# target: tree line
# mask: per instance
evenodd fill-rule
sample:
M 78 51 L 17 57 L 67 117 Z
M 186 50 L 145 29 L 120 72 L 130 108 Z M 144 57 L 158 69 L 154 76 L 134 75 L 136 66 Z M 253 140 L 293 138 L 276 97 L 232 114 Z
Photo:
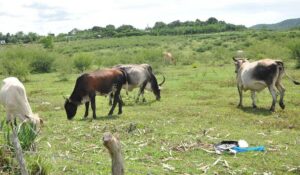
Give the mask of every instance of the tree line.
M 140 36 L 143 35 L 153 35 L 157 36 L 164 35 L 186 35 L 190 34 L 211 33 L 230 31 L 238 31 L 247 29 L 242 25 L 235 25 L 220 21 L 213 17 L 212 17 L 204 21 L 198 19 L 194 21 L 188 21 L 182 22 L 178 20 L 172 22 L 167 24 L 163 22 L 156 22 L 153 27 L 148 27 L 144 29 L 138 29 L 130 25 L 123 25 L 119 27 L 115 27 L 114 25 L 108 25 L 104 27 L 96 26 L 89 29 L 82 30 L 74 29 L 67 33 L 61 33 L 56 36 L 53 34 L 49 34 L 48 36 L 53 37 L 54 41 L 67 41 L 81 39 L 105 38 L 110 37 Z M 3 40 L 7 43 L 27 43 L 40 41 L 46 36 L 39 36 L 38 34 L 31 32 L 25 35 L 23 32 L 19 32 L 15 34 L 5 34 L 0 33 L 0 40 Z

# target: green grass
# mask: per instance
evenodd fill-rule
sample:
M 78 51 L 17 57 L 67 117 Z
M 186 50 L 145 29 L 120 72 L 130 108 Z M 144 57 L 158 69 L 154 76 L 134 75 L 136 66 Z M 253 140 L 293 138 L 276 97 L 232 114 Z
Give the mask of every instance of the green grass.
M 84 106 L 80 106 L 74 120 L 68 122 L 63 106 L 64 102 L 63 95 L 69 96 L 73 89 L 76 78 L 79 74 L 71 74 L 68 81 L 61 81 L 59 73 L 35 74 L 30 75 L 29 80 L 25 85 L 29 100 L 34 112 L 39 113 L 45 122 L 37 139 L 37 153 L 25 153 L 37 155 L 51 165 L 50 174 L 111 174 L 111 161 L 108 153 L 102 144 L 102 134 L 107 131 L 119 134 L 122 145 L 122 149 L 125 160 L 125 174 L 203 174 L 202 168 L 209 165 L 208 174 L 262 174 L 267 171 L 276 174 L 298 174 L 299 170 L 288 172 L 292 168 L 299 167 L 300 157 L 300 122 L 299 118 L 300 110 L 300 89 L 285 78 L 283 83 L 287 89 L 285 99 L 286 109 L 282 110 L 276 104 L 276 112 L 272 113 L 268 111 L 271 104 L 271 96 L 267 90 L 258 93 L 258 109 L 251 109 L 250 92 L 244 93 L 244 109 L 237 108 L 238 94 L 235 84 L 234 66 L 231 60 L 231 48 L 237 49 L 239 43 L 249 36 L 253 43 L 258 42 L 255 38 L 261 35 L 251 35 L 247 33 L 226 33 L 220 34 L 168 37 L 132 37 L 121 39 L 115 39 L 91 40 L 81 43 L 77 41 L 63 47 L 64 43 L 55 43 L 54 50 L 64 55 L 72 54 L 86 50 L 107 57 L 111 54 L 113 60 L 123 56 L 129 59 L 135 53 L 141 56 L 145 50 L 148 55 L 147 59 L 151 58 L 150 52 L 153 48 L 156 54 L 165 48 L 173 49 L 181 64 L 174 66 L 166 66 L 159 64 L 160 58 L 149 62 L 157 65 L 154 69 L 160 82 L 163 74 L 167 79 L 161 94 L 161 101 L 155 101 L 155 96 L 151 92 L 146 93 L 147 102 L 135 104 L 133 98 L 138 91 L 131 92 L 128 97 L 122 92 L 125 104 L 122 115 L 106 116 L 109 111 L 108 98 L 98 96 L 96 100 L 96 109 L 97 119 L 92 121 L 91 110 L 88 120 L 82 120 L 84 112 Z M 235 156 L 226 154 L 220 156 L 215 154 L 208 153 L 200 148 L 211 150 L 211 145 L 224 140 L 244 139 L 252 146 L 264 145 L 268 151 L 263 153 L 257 152 L 240 153 Z M 283 56 L 290 75 L 299 79 L 300 71 L 294 69 L 295 61 L 290 59 L 286 50 L 278 50 L 278 57 Z M 208 50 L 197 52 L 196 50 L 201 47 L 203 42 L 217 45 Z M 274 47 L 268 44 L 264 54 L 268 55 L 273 50 L 286 43 L 277 43 Z M 214 166 L 211 165 L 220 157 L 228 162 L 229 167 L 225 167 L 221 162 Z M 128 134 L 128 128 L 132 124 L 136 125 L 136 129 Z M 219 41 L 227 43 L 230 48 L 225 49 Z M 164 169 L 164 164 L 172 166 L 173 170 Z M 1 109 L 1 119 L 5 116 L 3 107 Z M 220 53 L 216 54 L 216 51 L 224 51 L 225 56 Z M 251 45 L 247 47 L 262 51 Z M 260 47 L 265 46 L 264 42 L 260 42 Z M 280 38 L 282 33 L 276 34 Z M 284 35 L 281 40 L 286 40 Z M 99 67 L 94 63 L 94 68 Z M 140 61 L 141 58 L 133 58 Z

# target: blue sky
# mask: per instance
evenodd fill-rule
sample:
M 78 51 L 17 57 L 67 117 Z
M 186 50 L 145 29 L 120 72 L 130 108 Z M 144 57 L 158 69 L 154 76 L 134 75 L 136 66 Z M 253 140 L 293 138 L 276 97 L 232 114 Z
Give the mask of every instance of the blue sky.
M 55 33 L 66 33 L 74 28 L 85 29 L 95 26 L 105 26 L 109 24 L 113 24 L 117 27 L 123 24 L 129 24 L 141 29 L 148 26 L 152 27 L 156 21 L 162 21 L 168 23 L 177 20 L 183 21 L 199 19 L 204 21 L 211 17 L 215 17 L 219 20 L 223 20 L 230 23 L 251 26 L 260 23 L 275 23 L 290 18 L 300 18 L 300 0 L 210 0 L 208 1 L 198 0 L 109 0 L 105 1 L 101 0 L 22 0 L 0 0 L 0 32 L 5 33 L 15 33 L 19 31 L 28 32 L 35 32 L 40 34 Z

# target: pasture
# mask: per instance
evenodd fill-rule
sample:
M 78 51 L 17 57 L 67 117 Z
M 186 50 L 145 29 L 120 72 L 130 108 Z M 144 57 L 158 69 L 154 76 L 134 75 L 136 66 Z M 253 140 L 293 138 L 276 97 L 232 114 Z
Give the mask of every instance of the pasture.
M 261 174 L 265 173 L 280 174 L 298 174 L 300 170 L 300 122 L 299 118 L 300 110 L 300 87 L 295 86 L 285 77 L 283 83 L 287 89 L 285 99 L 286 109 L 282 110 L 276 104 L 276 112 L 272 113 L 268 111 L 271 104 L 271 97 L 267 89 L 257 94 L 257 101 L 258 109 L 251 109 L 250 91 L 244 94 L 244 108 L 237 108 L 238 100 L 238 94 L 235 82 L 234 66 L 231 58 L 237 49 L 244 49 L 248 57 L 254 59 L 266 57 L 280 58 L 285 61 L 287 73 L 299 80 L 300 76 L 300 71 L 294 68 L 297 61 L 291 59 L 287 46 L 299 36 L 300 32 L 242 32 L 185 36 L 168 36 L 160 37 L 150 36 L 94 40 L 83 40 L 66 43 L 55 43 L 54 49 L 45 52 L 56 55 L 58 64 L 55 72 L 40 74 L 31 74 L 25 84 L 31 108 L 43 118 L 44 124 L 37 140 L 37 152 L 25 152 L 28 159 L 34 155 L 40 157 L 49 168 L 51 174 L 111 174 L 111 161 L 108 153 L 102 144 L 102 137 L 104 132 L 118 133 L 122 144 L 122 150 L 125 161 L 125 174 L 202 174 L 207 170 L 206 174 Z M 84 106 L 80 106 L 76 116 L 72 121 L 68 121 L 63 107 L 64 103 L 63 95 L 70 95 L 74 87 L 75 81 L 80 73 L 72 71 L 66 72 L 71 65 L 72 56 L 80 52 L 91 55 L 94 64 L 89 70 L 110 66 L 121 63 L 141 63 L 146 62 L 152 64 L 159 83 L 165 75 L 166 81 L 161 92 L 161 101 L 155 101 L 155 96 L 151 92 L 144 93 L 148 102 L 135 104 L 134 98 L 138 91 L 131 92 L 128 97 L 122 89 L 122 94 L 125 104 L 122 115 L 106 116 L 109 110 L 108 99 L 102 96 L 96 96 L 96 108 L 97 120 L 92 120 L 91 110 L 87 120 L 83 120 Z M 254 152 L 240 153 L 235 156 L 227 154 L 218 155 L 204 151 L 212 149 L 212 145 L 223 140 L 238 140 L 243 138 L 252 146 L 262 145 L 266 147 L 266 152 Z M 162 64 L 162 52 L 165 50 L 171 51 L 178 62 L 177 66 Z M 213 165 L 215 161 L 220 158 L 226 160 L 228 165 L 221 161 L 217 164 Z M 40 45 L 26 45 L 27 48 L 38 49 Z M 22 46 L 9 46 L 1 49 L 15 49 Z M 4 110 L 1 106 L 1 121 L 5 118 Z M 62 80 L 61 76 L 67 76 L 66 80 Z

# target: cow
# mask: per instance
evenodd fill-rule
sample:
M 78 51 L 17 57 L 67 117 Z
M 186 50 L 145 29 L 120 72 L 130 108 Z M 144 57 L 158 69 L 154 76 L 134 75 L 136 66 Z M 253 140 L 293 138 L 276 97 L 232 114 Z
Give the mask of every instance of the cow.
M 171 64 L 169 63 L 176 65 L 176 61 L 172 54 L 169 52 L 165 52 L 167 51 L 163 52 L 163 57 L 164 63 L 168 63 Z
M 161 87 L 165 81 L 165 77 L 163 75 L 163 81 L 159 83 L 158 85 L 157 80 L 152 71 L 152 67 L 148 64 L 121 64 L 113 67 L 113 68 L 122 70 L 126 72 L 128 76 L 128 85 L 129 86 L 125 85 L 122 87 L 128 91 L 131 91 L 136 88 L 138 87 L 140 88 L 136 101 L 137 103 L 139 100 L 140 95 L 142 95 L 143 101 L 144 102 L 145 102 L 144 91 L 145 89 L 149 91 L 152 91 L 156 97 L 156 100 L 160 100 L 161 96 L 160 95 L 160 91 Z M 111 105 L 111 101 L 110 99 L 110 103 Z
M 3 80 L 0 92 L 0 102 L 4 107 L 6 111 L 7 119 L 6 117 L 7 123 L 12 123 L 13 120 L 15 125 L 16 125 L 16 117 L 17 117 L 23 122 L 29 121 L 36 125 L 38 125 L 43 124 L 43 120 L 39 118 L 38 114 L 33 113 L 27 98 L 26 91 L 24 85 L 15 77 L 8 77 Z
M 64 106 L 68 119 L 71 120 L 75 116 L 78 106 L 85 103 L 85 109 L 84 119 L 88 116 L 89 104 L 91 101 L 91 106 L 93 113 L 93 118 L 96 119 L 96 113 L 95 111 L 96 107 L 95 100 L 96 92 L 103 96 L 110 95 L 110 93 L 114 93 L 114 98 L 113 103 L 108 115 L 112 115 L 115 108 L 118 102 L 119 109 L 118 114 L 122 114 L 122 104 L 120 100 L 119 96 L 122 86 L 127 83 L 127 76 L 126 72 L 121 70 L 115 69 L 104 69 L 102 70 L 97 70 L 93 72 L 89 73 L 85 73 L 78 77 L 73 91 L 70 97 L 65 100 Z
M 238 108 L 243 106 L 242 99 L 243 101 L 243 96 L 242 92 L 249 90 L 251 91 L 252 104 L 253 108 L 257 108 L 255 100 L 256 92 L 259 92 L 268 87 L 273 99 L 272 104 L 269 111 L 275 112 L 276 97 L 276 93 L 275 86 L 280 94 L 280 98 L 279 105 L 284 110 L 285 106 L 283 99 L 284 99 L 285 89 L 281 82 L 283 75 L 286 74 L 288 78 L 292 80 L 294 84 L 299 85 L 300 83 L 294 80 L 285 73 L 284 64 L 281 60 L 264 59 L 252 62 L 250 62 L 244 58 L 237 58 L 233 57 L 235 65 L 235 69 L 237 81 L 237 87 L 239 94 L 240 99 L 239 101 Z

